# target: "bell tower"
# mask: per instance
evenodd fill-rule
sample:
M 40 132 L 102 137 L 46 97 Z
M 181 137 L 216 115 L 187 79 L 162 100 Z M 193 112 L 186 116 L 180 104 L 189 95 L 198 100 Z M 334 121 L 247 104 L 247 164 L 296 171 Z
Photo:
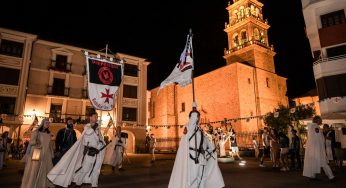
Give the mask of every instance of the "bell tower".
M 267 32 L 270 26 L 268 24 L 267 20 L 264 21 L 262 11 L 263 4 L 257 0 L 233 0 L 233 4 L 229 3 L 227 8 L 229 15 L 229 23 L 225 23 L 225 27 L 224 31 L 227 33 L 228 39 L 228 49 L 224 49 L 224 56 L 227 65 L 236 62 L 244 63 L 254 67 L 274 73 L 275 73 L 274 61 L 274 57 L 275 53 L 272 45 L 269 45 L 268 36 Z

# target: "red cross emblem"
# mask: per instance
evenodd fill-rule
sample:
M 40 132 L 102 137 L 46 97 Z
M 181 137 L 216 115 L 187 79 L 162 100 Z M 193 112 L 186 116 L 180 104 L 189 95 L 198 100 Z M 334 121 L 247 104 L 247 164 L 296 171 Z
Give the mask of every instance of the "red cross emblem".
M 106 100 L 104 102 L 109 104 L 109 98 L 113 98 L 113 95 L 115 94 L 110 94 L 109 91 L 109 89 L 105 88 L 106 92 L 106 93 L 101 92 L 102 95 L 101 98 L 106 98 Z

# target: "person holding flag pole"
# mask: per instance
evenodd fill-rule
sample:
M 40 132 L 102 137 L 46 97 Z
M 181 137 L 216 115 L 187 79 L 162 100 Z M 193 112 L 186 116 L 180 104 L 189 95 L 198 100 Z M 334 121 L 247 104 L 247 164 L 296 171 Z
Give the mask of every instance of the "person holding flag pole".
M 83 183 L 91 184 L 92 187 L 97 187 L 100 171 L 104 157 L 106 145 L 100 130 L 102 122 L 98 123 L 98 113 L 94 111 L 89 114 L 90 122 L 84 126 L 84 130 L 80 138 L 68 151 L 57 164 L 48 174 L 48 179 L 52 181 L 56 186 L 67 187 L 72 184 L 76 187 L 81 187 Z M 114 109 L 114 103 L 116 99 L 117 93 L 121 83 L 123 75 L 123 65 L 122 60 L 113 63 L 113 59 L 107 60 L 107 53 L 105 59 L 101 59 L 99 54 L 96 58 L 88 55 L 88 52 L 85 52 L 87 68 L 88 82 L 88 93 L 90 102 L 96 110 L 105 111 L 110 111 Z M 107 46 L 105 51 L 108 51 Z
M 105 130 L 104 135 L 108 133 L 109 128 L 113 125 L 113 135 L 111 141 L 111 142 L 106 148 L 105 156 L 103 162 L 103 164 L 111 165 L 112 166 L 112 170 L 115 171 L 115 167 L 119 167 L 118 168 L 119 171 L 123 171 L 122 165 L 123 161 L 123 156 L 127 147 L 127 138 L 122 137 L 121 126 L 119 126 L 115 127 L 112 118 L 110 118 L 110 120 L 106 129 Z
M 220 188 L 225 186 L 222 175 L 217 162 L 216 146 L 210 142 L 200 126 L 200 114 L 197 110 L 197 105 L 195 99 L 193 73 L 194 66 L 193 64 L 192 31 L 190 28 L 190 32 L 187 37 L 187 41 L 183 52 L 180 57 L 180 61 L 165 81 L 161 82 L 160 89 L 172 83 L 177 83 L 181 86 L 185 86 L 192 83 L 192 93 L 193 97 L 192 110 L 189 115 L 189 121 L 187 125 L 184 129 L 184 133 L 181 138 L 175 161 L 169 183 L 168 188 Z

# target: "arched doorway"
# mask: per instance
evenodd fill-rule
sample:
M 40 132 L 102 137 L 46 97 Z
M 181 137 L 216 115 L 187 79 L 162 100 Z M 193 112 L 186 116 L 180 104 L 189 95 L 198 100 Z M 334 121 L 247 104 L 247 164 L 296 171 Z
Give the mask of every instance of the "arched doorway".
M 129 153 L 135 153 L 135 135 L 130 131 L 126 130 L 122 130 L 122 132 L 124 132 L 128 134 L 128 139 L 127 148 L 126 152 Z

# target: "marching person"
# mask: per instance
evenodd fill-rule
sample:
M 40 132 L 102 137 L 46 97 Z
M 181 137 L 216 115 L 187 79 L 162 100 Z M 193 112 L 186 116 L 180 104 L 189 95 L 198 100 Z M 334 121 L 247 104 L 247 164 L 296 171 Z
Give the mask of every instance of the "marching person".
M 125 170 L 122 168 L 123 160 L 123 156 L 127 146 L 127 142 L 126 138 L 122 137 L 121 126 L 117 126 L 113 136 L 112 138 L 112 142 L 106 147 L 106 152 L 104 159 L 103 164 L 107 164 L 112 166 L 112 170 L 115 171 L 115 169 L 117 166 L 119 171 Z
M 58 163 L 58 162 L 62 157 L 73 145 L 77 140 L 76 133 L 74 129 L 73 128 L 73 119 L 70 117 L 69 116 L 66 120 L 66 128 L 63 128 L 58 131 L 56 138 L 55 144 L 56 148 L 56 152 L 53 162 L 54 165 Z
M 308 134 L 305 153 L 304 164 L 303 172 L 303 176 L 308 177 L 312 179 L 316 179 L 316 174 L 317 174 L 321 173 L 321 167 L 330 180 L 332 180 L 335 178 L 330 167 L 328 166 L 328 162 L 326 156 L 325 145 L 323 135 L 319 127 L 322 123 L 322 120 L 320 116 L 315 116 L 312 122 L 307 125 L 308 130 Z
M 156 142 L 156 138 L 155 138 L 153 133 L 151 134 L 150 135 L 150 139 L 149 143 L 150 147 L 149 146 L 151 155 L 152 158 L 151 161 L 153 163 L 155 160 L 155 154 Z
M 47 173 L 51 170 L 53 166 L 52 162 L 53 154 L 53 149 L 51 141 L 51 136 L 49 128 L 50 124 L 49 119 L 43 119 L 39 127 L 32 133 L 31 138 L 29 144 L 31 147 L 28 160 L 25 168 L 23 177 L 22 179 L 21 188 L 38 188 L 55 187 L 51 183 L 47 178 Z
M 220 188 L 225 186 L 222 175 L 217 162 L 217 155 L 215 151 L 215 146 L 211 144 L 199 125 L 200 115 L 197 109 L 196 103 L 194 101 L 193 105 L 193 109 L 189 115 L 189 122 L 187 126 L 184 130 L 184 133 L 181 139 L 172 172 L 169 183 L 168 188 Z
M 104 152 L 105 144 L 103 138 L 100 132 L 100 127 L 97 122 L 98 114 L 94 111 L 89 114 L 90 123 L 86 124 L 80 138 L 65 154 L 61 159 L 55 166 L 48 174 L 48 179 L 52 181 L 56 185 L 64 187 L 68 187 L 71 183 L 76 187 L 80 187 L 84 183 L 91 184 L 92 187 L 97 187 L 100 170 L 104 156 L 105 150 Z

